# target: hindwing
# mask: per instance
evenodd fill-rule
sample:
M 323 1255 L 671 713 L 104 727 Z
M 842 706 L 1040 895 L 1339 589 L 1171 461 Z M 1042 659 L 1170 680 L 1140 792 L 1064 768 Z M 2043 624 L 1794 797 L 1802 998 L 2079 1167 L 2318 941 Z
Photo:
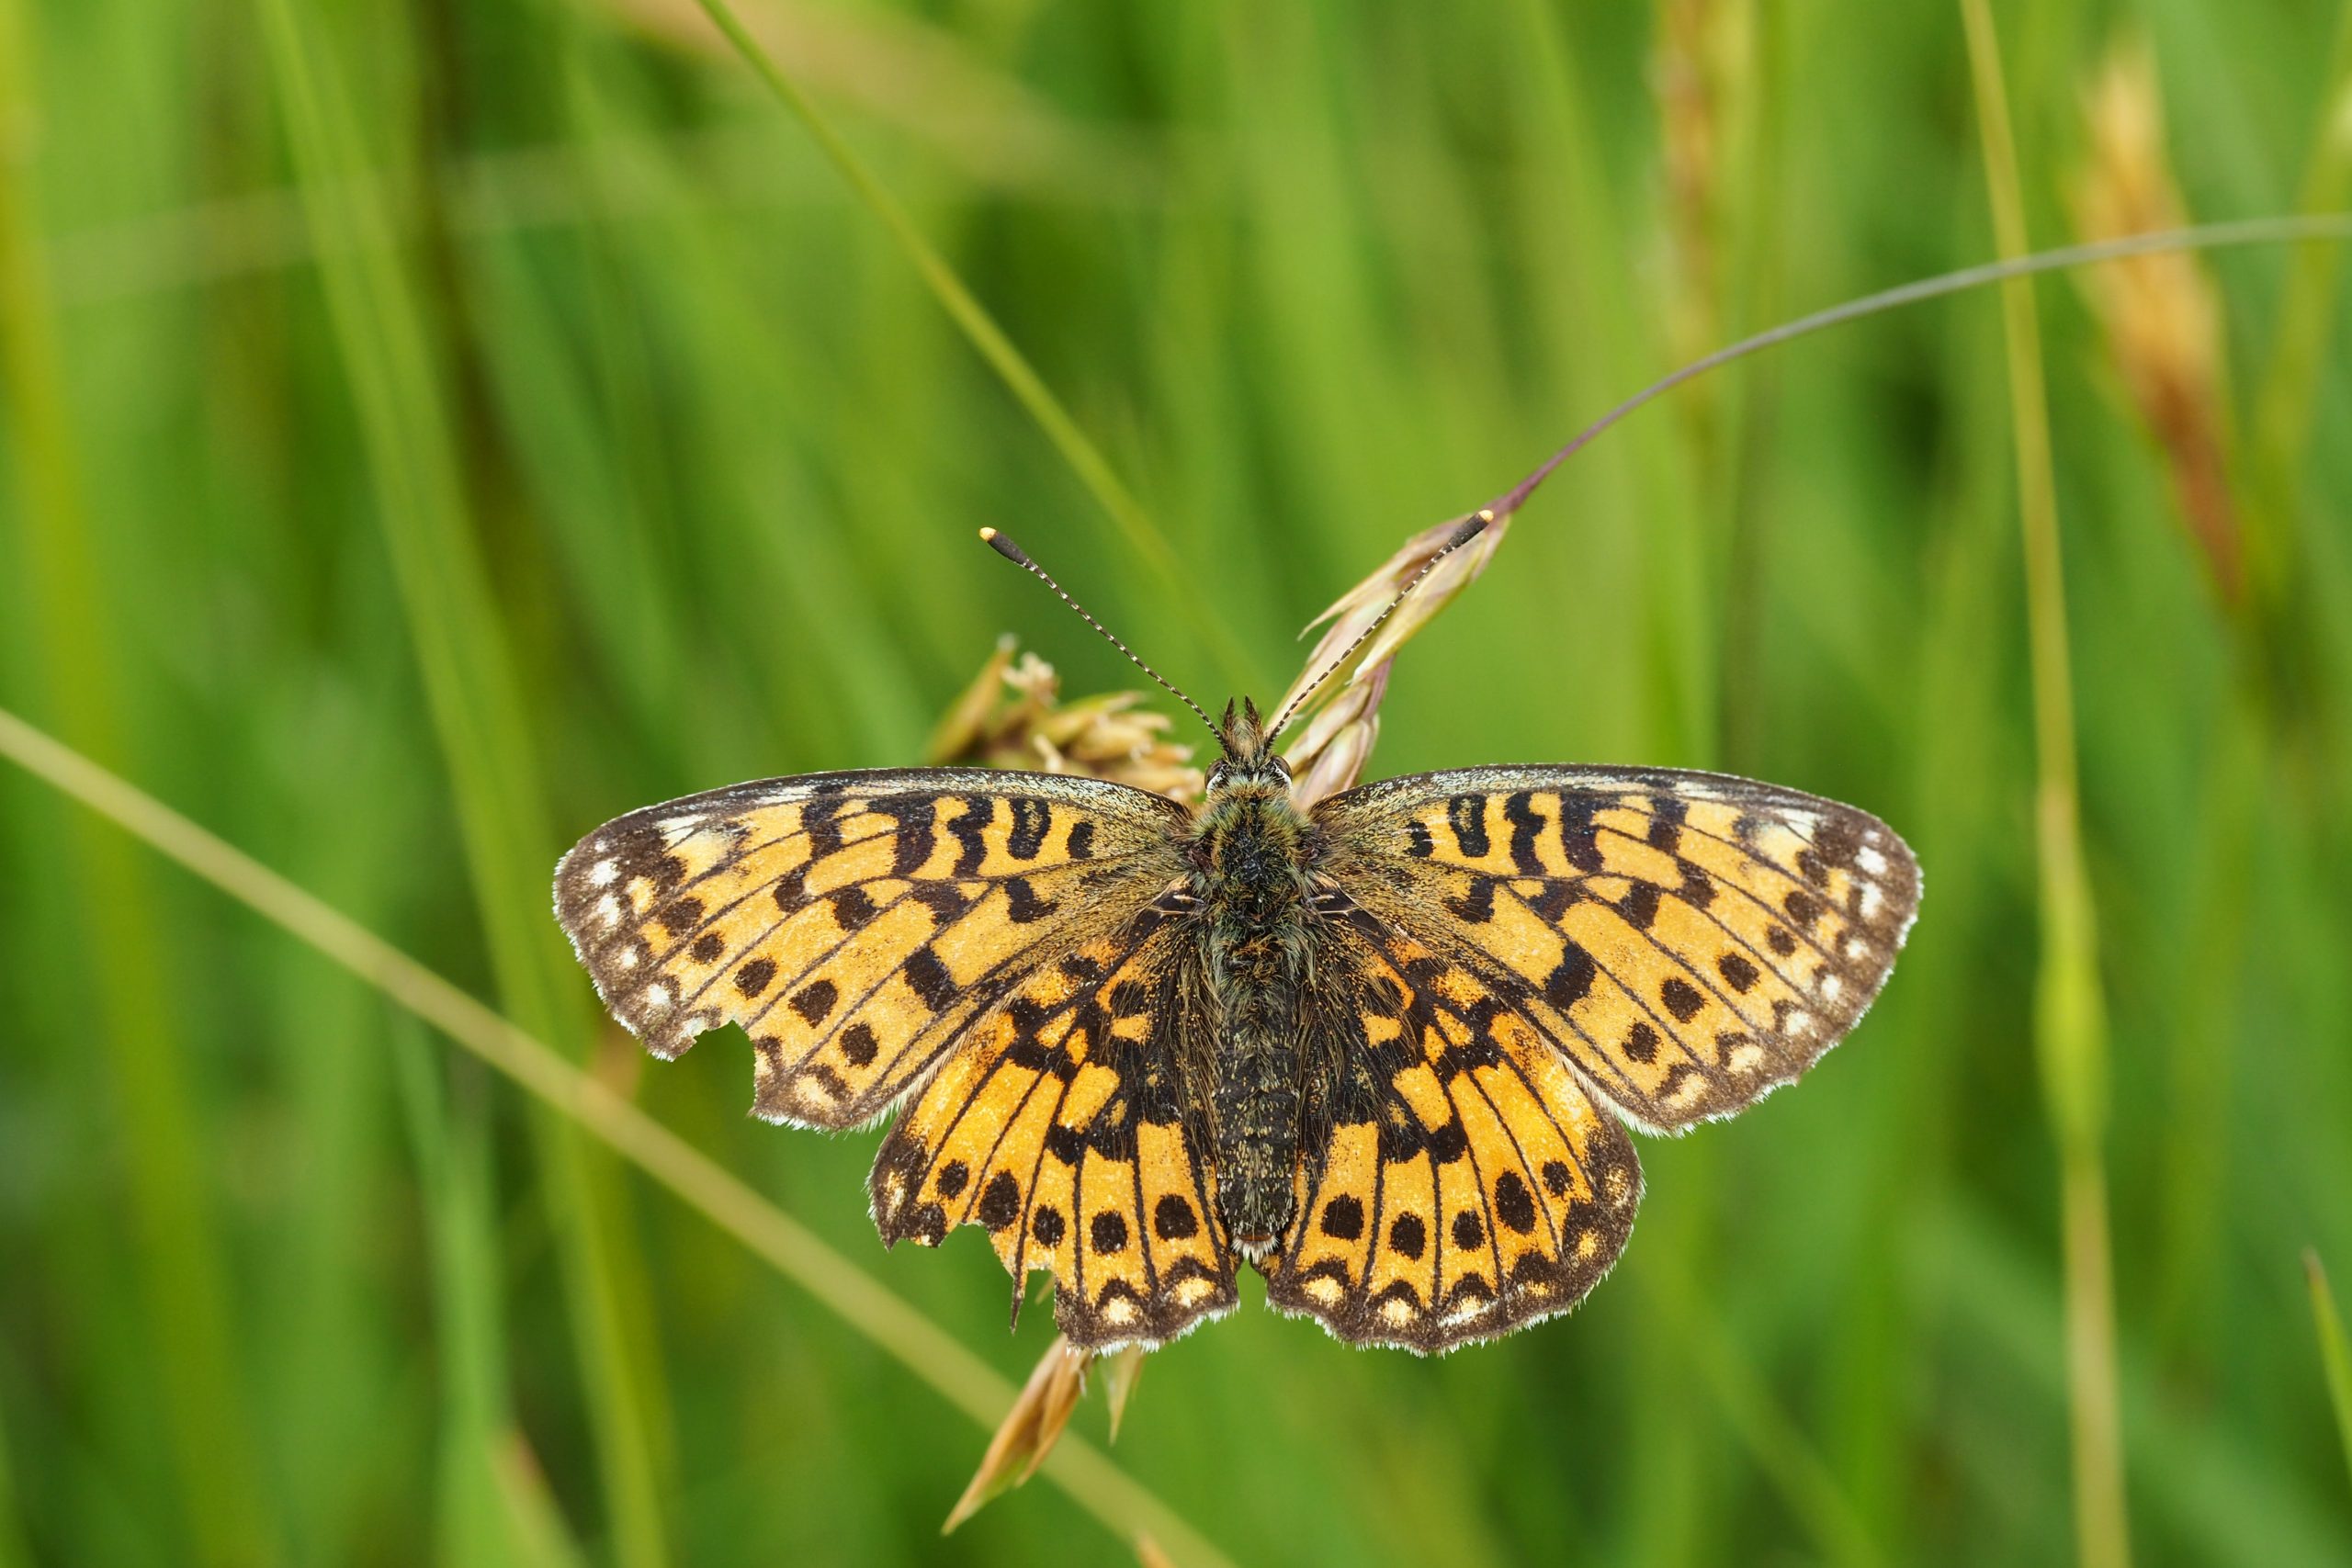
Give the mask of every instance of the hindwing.
M 885 1240 L 936 1245 L 956 1225 L 981 1225 L 1019 1288 L 1030 1269 L 1048 1269 L 1057 1280 L 1056 1322 L 1074 1344 L 1088 1349 L 1162 1343 L 1235 1304 L 1235 1258 L 1214 1201 L 1214 1175 L 1198 1138 L 1181 1055 L 1188 1033 L 1206 1027 L 1194 941 L 1182 922 L 1189 899 L 1171 892 L 1113 935 L 1091 939 L 1031 976 L 976 1025 L 889 1132 L 869 1181 L 875 1218 Z
M 1572 1307 L 1607 1271 L 1625 1244 L 1642 1189 L 1637 1157 L 1621 1123 L 1596 1105 L 1534 1022 L 1509 996 L 1365 910 L 1354 908 L 1332 923 L 1318 952 L 1315 1024 L 1328 1041 L 1329 1089 L 1310 1109 L 1311 1135 L 1299 1175 L 1297 1214 L 1269 1270 L 1268 1299 L 1280 1309 L 1317 1317 L 1341 1339 L 1434 1352 L 1492 1337 Z

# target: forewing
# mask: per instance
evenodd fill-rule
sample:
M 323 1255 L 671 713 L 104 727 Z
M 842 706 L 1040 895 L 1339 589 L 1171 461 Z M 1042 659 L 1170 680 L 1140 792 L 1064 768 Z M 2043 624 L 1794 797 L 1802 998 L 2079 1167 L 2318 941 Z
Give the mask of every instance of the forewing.
M 1856 1024 L 1884 982 L 1917 908 L 1919 869 L 1906 844 L 1881 820 L 1850 807 L 1745 779 L 1679 771 L 1535 767 L 1465 770 L 1387 781 L 1329 799 L 1316 813 L 1334 850 L 1329 873 L 1369 910 L 1477 975 L 1562 1047 L 1597 1093 L 1641 1125 L 1667 1131 L 1736 1111 L 1802 1072 Z
M 555 909 L 608 1009 L 659 1056 L 676 1056 L 700 1033 L 731 1021 L 745 1028 L 757 1049 L 757 1112 L 772 1120 L 839 1128 L 875 1120 L 972 1023 L 1029 975 L 1093 931 L 1114 928 L 1180 873 L 1172 835 L 1186 813 L 1165 797 L 1092 779 L 970 769 L 836 773 L 742 784 L 633 812 L 589 833 L 557 867 Z
M 1365 911 L 1327 894 L 1335 916 L 1321 949 L 1312 1011 L 1331 1087 L 1312 1110 L 1296 1217 L 1269 1273 L 1268 1299 L 1280 1309 L 1316 1316 L 1341 1339 L 1433 1352 L 1494 1336 L 1574 1306 L 1609 1269 L 1627 1240 L 1641 1186 L 1638 1162 L 1623 1125 L 1597 1106 L 1523 1011 L 1477 976 Z
M 935 1245 L 956 1225 L 980 1224 L 1019 1287 L 1030 1269 L 1048 1269 L 1057 1280 L 1057 1323 L 1074 1344 L 1089 1349 L 1163 1343 L 1235 1304 L 1235 1259 L 1215 1210 L 1213 1172 L 1189 1126 L 1179 1043 L 1204 1021 L 1193 940 L 1182 928 L 1183 903 L 1173 897 L 1145 911 L 1114 934 L 1093 938 L 1028 978 L 975 1027 L 890 1131 L 870 1179 L 875 1218 L 885 1240 Z

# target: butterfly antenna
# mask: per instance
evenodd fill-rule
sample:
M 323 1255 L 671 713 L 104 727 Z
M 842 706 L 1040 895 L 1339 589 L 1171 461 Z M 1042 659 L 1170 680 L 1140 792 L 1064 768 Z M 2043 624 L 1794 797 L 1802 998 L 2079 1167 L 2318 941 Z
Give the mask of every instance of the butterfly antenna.
M 1371 624 L 1317 674 L 1282 712 L 1266 735 L 1266 744 L 1270 747 L 1292 716 L 1336 671 L 1343 666 L 1379 629 L 1444 558 L 1479 536 L 1497 518 L 1493 509 L 1483 509 L 1471 516 L 1422 566 Z
M 1053 577 L 1029 557 L 1012 539 L 990 526 L 979 529 L 979 537 L 998 553 L 1046 584 L 1063 603 L 1141 671 L 1190 708 L 1223 744 L 1224 734 L 1203 708 L 1184 692 L 1157 671 L 1070 596 Z

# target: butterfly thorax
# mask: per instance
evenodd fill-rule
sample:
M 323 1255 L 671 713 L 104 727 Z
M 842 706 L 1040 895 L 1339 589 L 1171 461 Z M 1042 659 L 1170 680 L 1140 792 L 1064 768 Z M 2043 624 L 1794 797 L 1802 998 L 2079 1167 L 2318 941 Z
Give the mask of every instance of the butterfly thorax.
M 1254 723 L 1228 741 L 1228 758 L 1215 769 L 1191 845 L 1193 891 L 1200 914 L 1201 959 L 1213 1037 L 1198 1055 L 1211 1081 L 1206 1086 L 1219 1214 L 1241 1252 L 1256 1258 L 1288 1227 L 1295 1208 L 1305 1073 L 1303 1004 L 1309 970 L 1309 875 L 1314 829 L 1291 799 L 1289 773 L 1259 744 Z

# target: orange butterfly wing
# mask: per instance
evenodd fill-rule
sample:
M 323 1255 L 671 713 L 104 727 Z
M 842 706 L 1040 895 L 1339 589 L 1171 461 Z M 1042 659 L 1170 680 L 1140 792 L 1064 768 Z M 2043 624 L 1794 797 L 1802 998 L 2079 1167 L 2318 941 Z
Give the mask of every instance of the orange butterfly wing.
M 724 1022 L 742 1025 L 757 1049 L 757 1111 L 770 1120 L 833 1128 L 875 1121 L 970 1027 L 1038 967 L 1143 908 L 1181 868 L 1172 836 L 1188 818 L 1182 806 L 1143 791 L 1090 779 L 971 769 L 836 773 L 742 784 L 636 811 L 591 832 L 558 866 L 555 909 L 608 1009 L 657 1055 L 671 1058 Z
M 1921 882 L 1913 852 L 1885 823 L 1850 807 L 1737 777 L 1663 770 L 1533 767 L 1464 770 L 1383 782 L 1326 801 L 1316 816 L 1335 847 L 1329 874 L 1369 908 L 1496 987 L 1566 1054 L 1589 1089 L 1641 1127 L 1669 1131 L 1736 1111 L 1799 1075 L 1855 1025 L 1884 983 L 1917 911 Z

